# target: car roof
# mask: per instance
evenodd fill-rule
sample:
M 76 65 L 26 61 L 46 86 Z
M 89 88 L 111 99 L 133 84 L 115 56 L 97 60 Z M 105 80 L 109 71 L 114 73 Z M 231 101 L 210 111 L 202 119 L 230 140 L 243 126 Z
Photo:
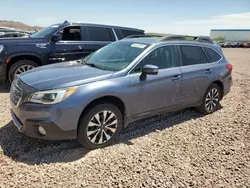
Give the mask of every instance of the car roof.
M 65 21 L 66 22 L 55 24 L 52 25 L 75 25 L 80 26 L 78 25 L 84 26 L 88 26 L 105 27 L 112 28 L 121 29 L 132 30 L 142 32 L 144 32 L 144 30 L 136 28 L 128 27 L 119 26 L 109 25 L 100 24 L 88 23 L 77 23 Z

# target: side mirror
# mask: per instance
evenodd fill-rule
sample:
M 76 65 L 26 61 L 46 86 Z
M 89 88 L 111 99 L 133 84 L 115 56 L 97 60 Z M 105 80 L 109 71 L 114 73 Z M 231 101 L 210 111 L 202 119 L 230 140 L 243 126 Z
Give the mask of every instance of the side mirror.
M 62 38 L 63 37 L 59 34 L 54 34 L 53 36 L 52 34 L 51 41 L 55 43 L 56 42 L 60 41 Z
M 159 70 L 159 67 L 158 67 L 154 65 L 148 65 L 150 64 L 146 65 L 143 67 L 142 73 L 150 75 L 157 75 Z

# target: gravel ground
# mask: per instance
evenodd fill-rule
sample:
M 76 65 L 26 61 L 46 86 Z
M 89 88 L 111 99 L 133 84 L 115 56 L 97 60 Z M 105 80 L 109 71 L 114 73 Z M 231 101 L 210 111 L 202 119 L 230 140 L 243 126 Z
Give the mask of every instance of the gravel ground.
M 28 138 L 17 131 L 14 127 L 9 114 L 8 93 L 1 89 L 0 98 L 0 144 L 2 149 L 0 153 L 0 187 L 118 187 L 244 187 L 250 187 L 250 92 L 250 54 L 248 49 L 225 49 L 224 52 L 228 59 L 234 66 L 233 74 L 234 84 L 230 93 L 223 99 L 220 110 L 210 115 L 203 116 L 192 110 L 186 110 L 154 117 L 134 123 L 121 134 L 119 143 L 109 147 L 92 151 L 88 151 L 81 147 L 74 141 L 52 142 Z

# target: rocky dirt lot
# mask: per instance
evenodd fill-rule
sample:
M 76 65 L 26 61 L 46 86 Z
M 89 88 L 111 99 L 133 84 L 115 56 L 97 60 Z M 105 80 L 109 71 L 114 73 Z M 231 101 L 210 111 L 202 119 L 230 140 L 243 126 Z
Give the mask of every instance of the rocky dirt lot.
M 186 110 L 146 119 L 132 124 L 121 134 L 119 143 L 109 147 L 92 151 L 88 151 L 81 147 L 74 141 L 52 142 L 28 138 L 17 131 L 11 121 L 9 110 L 8 92 L 2 89 L 0 95 L 0 167 L 0 187 L 212 187 L 250 187 L 250 70 L 250 49 L 225 49 L 224 53 L 234 67 L 233 74 L 234 82 L 231 93 L 226 96 L 221 103 L 222 109 L 210 115 L 203 116 L 192 110 Z

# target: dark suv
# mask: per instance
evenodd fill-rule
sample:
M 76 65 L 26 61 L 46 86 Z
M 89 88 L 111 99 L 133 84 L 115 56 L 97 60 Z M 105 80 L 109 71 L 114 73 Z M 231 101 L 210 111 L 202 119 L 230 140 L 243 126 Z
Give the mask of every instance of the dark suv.
M 123 27 L 93 24 L 75 23 L 70 23 L 66 21 L 61 24 L 55 24 L 45 28 L 39 32 L 35 33 L 28 38 L 2 39 L 0 41 L 0 80 L 9 80 L 11 83 L 14 77 L 26 71 L 42 65 L 54 63 L 74 60 L 82 58 L 110 43 L 131 35 L 138 35 L 144 34 L 144 30 Z

